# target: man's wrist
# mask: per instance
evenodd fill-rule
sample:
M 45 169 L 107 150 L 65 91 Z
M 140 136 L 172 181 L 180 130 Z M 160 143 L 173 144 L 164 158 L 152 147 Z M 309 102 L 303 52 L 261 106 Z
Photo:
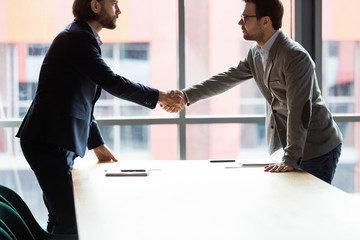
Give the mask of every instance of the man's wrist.
M 159 104 L 163 101 L 165 93 L 163 91 L 159 90 L 158 102 Z
M 188 107 L 190 105 L 190 101 L 189 103 L 188 97 L 185 91 L 181 91 L 183 94 L 185 98 L 186 104 Z
M 283 163 L 294 168 L 295 169 L 299 169 L 299 165 L 295 162 L 291 160 L 288 156 L 283 156 L 282 160 L 282 164 Z

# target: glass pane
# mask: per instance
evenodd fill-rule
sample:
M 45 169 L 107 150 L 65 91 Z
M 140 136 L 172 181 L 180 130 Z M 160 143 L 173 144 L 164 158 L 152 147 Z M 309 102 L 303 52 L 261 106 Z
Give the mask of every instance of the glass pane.
M 322 91 L 330 109 L 334 113 L 351 113 L 349 114 L 359 113 L 359 60 L 360 52 L 359 48 L 360 34 L 360 29 L 352 27 L 351 23 L 355 23 L 360 21 L 360 16 L 357 11 L 360 7 L 360 2 L 356 0 L 350 0 L 345 2 L 338 0 L 322 0 L 322 46 L 323 56 L 322 60 L 323 64 L 322 75 L 323 87 Z M 359 172 L 358 168 L 360 155 L 359 150 L 359 125 L 356 123 L 338 123 L 344 136 L 347 148 L 342 154 L 339 169 L 343 169 L 341 176 L 338 172 L 335 179 L 339 184 L 348 184 L 346 191 L 353 192 L 359 192 Z
M 20 5 L 17 1 L 3 0 L 0 5 L 0 115 L 10 118 L 24 116 L 36 92 L 39 71 L 45 55 L 54 37 L 61 31 L 73 20 L 72 9 L 73 0 L 52 0 L 22 1 Z M 104 59 L 114 72 L 136 82 L 161 89 L 177 88 L 177 0 L 151 0 L 120 0 L 119 5 L 122 12 L 117 21 L 117 28 L 113 30 L 104 29 L 99 33 L 103 42 L 102 49 Z M 104 109 L 96 109 L 95 113 L 105 117 L 122 116 L 175 116 L 162 111 L 159 107 L 154 111 L 126 101 L 115 98 L 103 91 L 102 96 L 96 105 Z
M 120 162 L 120 160 L 178 160 L 178 134 L 177 125 L 122 125 L 120 126 L 100 126 L 100 128 L 106 144 L 113 152 Z M 93 151 L 87 151 L 85 158 L 89 158 L 96 159 Z
M 186 38 L 185 54 L 186 58 L 186 86 L 190 86 L 218 73 L 225 71 L 230 67 L 236 65 L 246 54 L 250 47 L 254 42 L 244 40 L 242 35 L 241 28 L 238 24 L 243 8 L 244 2 L 237 0 L 214 1 L 206 0 L 187 0 L 185 12 Z M 201 101 L 187 108 L 187 114 L 192 115 L 226 115 L 249 114 L 265 114 L 265 101 L 254 82 L 250 80 L 224 93 L 206 100 Z M 292 15 L 291 6 L 292 0 L 282 0 L 285 9 L 282 30 L 291 37 L 292 30 Z
M 328 1 L 323 1 L 322 39 L 323 45 L 323 92 L 331 110 L 334 113 L 359 113 L 359 70 L 359 51 L 360 29 L 354 28 L 347 23 L 352 22 L 359 22 L 360 17 L 356 10 L 360 7 L 360 2 L 356 0 L 350 0 L 346 2 L 346 6 L 341 0 L 332 0 Z
M 233 159 L 248 158 L 265 158 L 269 156 L 266 146 L 264 124 L 201 124 L 199 125 L 187 125 L 186 132 L 186 141 L 187 159 L 192 160 L 200 160 L 218 158 L 229 158 Z

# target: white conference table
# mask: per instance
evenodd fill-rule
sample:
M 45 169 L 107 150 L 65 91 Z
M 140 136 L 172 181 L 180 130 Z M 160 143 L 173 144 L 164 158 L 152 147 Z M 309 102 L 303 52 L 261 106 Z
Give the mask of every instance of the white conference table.
M 348 194 L 304 172 L 276 173 L 265 173 L 263 167 L 243 168 L 225 168 L 236 166 L 236 163 L 210 163 L 206 160 L 192 161 L 162 161 L 121 161 L 117 163 L 100 163 L 90 160 L 80 159 L 75 161 L 73 176 L 77 221 L 80 240 L 198 240 L 226 240 L 301 239 L 331 240 L 360 239 L 360 204 Z M 118 168 L 143 168 L 152 169 L 148 177 L 105 177 L 105 171 Z

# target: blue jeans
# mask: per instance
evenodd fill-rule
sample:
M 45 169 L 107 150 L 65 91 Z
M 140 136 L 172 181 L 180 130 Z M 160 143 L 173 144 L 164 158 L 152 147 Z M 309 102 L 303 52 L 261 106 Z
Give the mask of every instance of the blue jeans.
M 330 184 L 332 182 L 338 162 L 341 152 L 342 143 L 338 145 L 338 146 L 328 153 L 318 157 L 305 161 L 301 161 L 299 167 L 305 171 L 317 177 Z

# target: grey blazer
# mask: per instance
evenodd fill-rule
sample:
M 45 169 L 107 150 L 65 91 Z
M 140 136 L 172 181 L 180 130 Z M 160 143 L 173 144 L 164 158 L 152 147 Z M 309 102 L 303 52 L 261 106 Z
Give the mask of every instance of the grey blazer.
M 261 57 L 256 48 L 256 43 L 252 46 L 247 55 L 236 67 L 231 67 L 226 71 L 183 90 L 190 105 L 200 100 L 222 93 L 246 80 L 253 78 L 266 100 L 266 130 L 267 142 L 270 154 L 282 147 L 284 151 L 283 162 L 296 168 L 302 160 L 306 161 L 325 154 L 331 151 L 342 142 L 342 136 L 340 131 L 325 103 L 319 88 L 315 72 L 315 65 L 308 53 L 303 47 L 280 31 L 278 36 L 270 50 L 265 71 L 262 66 Z

